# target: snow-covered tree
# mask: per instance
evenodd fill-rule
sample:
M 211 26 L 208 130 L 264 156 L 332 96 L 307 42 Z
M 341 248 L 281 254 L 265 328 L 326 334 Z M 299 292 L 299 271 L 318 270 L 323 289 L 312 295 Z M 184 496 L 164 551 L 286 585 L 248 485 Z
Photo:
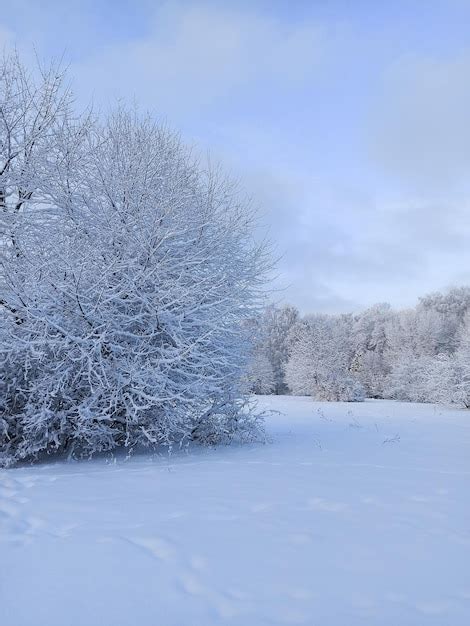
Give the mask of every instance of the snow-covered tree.
M 386 328 L 393 314 L 389 304 L 385 303 L 376 305 L 354 316 L 351 340 L 353 344 L 354 354 L 350 370 L 353 375 L 362 385 L 368 397 L 379 398 L 383 396 L 387 378 L 390 369 L 386 358 L 387 342 Z
M 446 293 L 434 292 L 419 299 L 419 307 L 429 310 L 433 310 L 449 318 L 456 317 L 459 323 L 463 322 L 465 316 L 470 309 L 470 287 L 465 286 L 461 287 L 454 287 L 448 290 Z
M 453 288 L 446 293 L 434 293 L 420 299 L 416 307 L 396 312 L 387 304 L 378 304 L 353 315 L 308 316 L 293 326 L 287 342 L 290 357 L 286 367 L 286 381 L 293 392 L 313 395 L 318 398 L 331 399 L 350 396 L 382 398 L 394 398 L 407 401 L 470 404 L 470 372 L 470 287 Z M 344 379 L 347 384 L 340 390 Z
M 428 356 L 416 356 L 405 352 L 396 356 L 388 382 L 387 395 L 392 398 L 403 401 L 422 402 L 427 402 L 431 401 L 430 394 L 429 383 L 434 367 L 434 362 L 432 357 Z
M 452 403 L 466 408 L 470 408 L 470 315 L 468 311 L 463 319 L 457 335 L 458 347 L 454 354 L 450 356 L 441 357 L 440 362 L 440 367 L 434 381 L 435 388 L 439 390 L 439 397 L 436 401 L 447 403 Z
M 268 358 L 265 351 L 260 349 L 256 349 L 253 354 L 247 373 L 247 380 L 249 391 L 255 394 L 273 394 L 275 387 L 274 373 L 271 363 Z
M 345 316 L 313 315 L 295 325 L 291 331 L 292 346 L 289 360 L 286 367 L 286 381 L 294 394 L 312 395 L 316 400 L 339 401 L 360 401 L 364 399 L 364 391 L 362 386 L 351 374 L 350 370 L 353 354 L 353 350 L 351 342 L 351 332 L 352 320 L 351 316 Z
M 287 341 L 289 360 L 286 366 L 286 380 L 293 393 L 312 395 L 320 399 L 334 399 L 353 397 L 394 398 L 407 401 L 453 403 L 463 406 L 470 405 L 470 287 L 453 288 L 446 293 L 434 293 L 420 299 L 416 307 L 396 312 L 387 304 L 378 304 L 353 315 L 311 315 L 293 325 Z
M 50 193 L 55 175 L 54 167 L 60 159 L 67 159 L 63 151 L 63 139 L 68 133 L 67 128 L 73 119 L 70 112 L 71 93 L 64 87 L 64 73 L 55 65 L 42 69 L 38 80 L 34 81 L 21 63 L 17 54 L 4 56 L 0 61 L 0 287 L 0 314 L 11 314 L 19 324 L 22 320 L 19 310 L 21 306 L 20 293 L 13 294 L 11 289 L 7 300 L 5 282 L 8 273 L 15 275 L 15 281 L 21 283 L 20 264 L 24 265 L 28 253 L 24 248 L 24 232 L 33 230 L 35 225 L 51 218 L 55 210 L 50 201 Z M 23 271 L 28 275 L 27 261 Z M 23 238 L 20 242 L 20 231 Z
M 269 305 L 259 319 L 258 330 L 258 335 L 256 345 L 256 352 L 263 354 L 255 358 L 260 366 L 267 359 L 269 362 L 274 384 L 271 391 L 276 394 L 281 394 L 286 393 L 288 389 L 285 378 L 285 368 L 289 354 L 289 334 L 290 330 L 299 319 L 299 314 L 297 309 L 287 305 L 280 307 Z
M 119 109 L 102 125 L 87 119 L 75 121 L 68 110 L 67 97 L 45 74 L 38 87 L 15 61 L 5 60 L 0 79 L 2 93 L 9 91 L 8 117 L 1 131 L 3 177 L 0 186 L 13 211 L 8 212 L 2 247 L 3 261 L 0 331 L 2 366 L 1 390 L 0 459 L 5 464 L 66 448 L 83 454 L 125 446 L 183 443 L 192 440 L 211 442 L 252 435 L 258 420 L 245 409 L 242 381 L 250 355 L 246 322 L 259 309 L 263 281 L 268 260 L 266 248 L 252 241 L 254 215 L 238 188 L 218 171 L 200 166 L 174 133 L 135 112 Z M 8 129 L 17 118 L 32 136 L 13 150 Z M 51 94 L 45 112 L 29 117 L 30 98 L 14 100 L 17 89 L 33 94 L 34 110 L 41 109 L 42 93 Z M 14 175 L 14 154 L 23 147 L 23 164 Z M 17 72 L 15 89 L 8 84 L 12 72 Z
M 384 395 L 402 400 L 425 402 L 443 402 L 448 401 L 453 368 L 455 351 L 458 344 L 458 329 L 462 319 L 453 309 L 446 310 L 422 304 L 426 302 L 443 301 L 435 294 L 430 298 L 423 298 L 416 308 L 400 312 L 391 318 L 387 327 L 387 347 L 386 356 L 391 372 Z

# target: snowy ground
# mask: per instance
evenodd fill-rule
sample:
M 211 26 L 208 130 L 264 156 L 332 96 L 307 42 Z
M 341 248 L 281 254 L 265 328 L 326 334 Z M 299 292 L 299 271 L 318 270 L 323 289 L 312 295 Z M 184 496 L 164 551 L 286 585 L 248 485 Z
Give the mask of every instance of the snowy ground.
M 146 455 L 110 463 L 100 459 L 89 462 L 57 463 L 0 471 L 0 625 L 5 626 L 187 626 L 290 624 L 360 626 L 468 626 L 470 622 L 470 413 L 430 406 L 374 401 L 354 405 L 316 403 L 304 398 L 262 398 L 262 404 L 283 412 L 267 420 L 272 444 L 197 451 L 164 459 Z

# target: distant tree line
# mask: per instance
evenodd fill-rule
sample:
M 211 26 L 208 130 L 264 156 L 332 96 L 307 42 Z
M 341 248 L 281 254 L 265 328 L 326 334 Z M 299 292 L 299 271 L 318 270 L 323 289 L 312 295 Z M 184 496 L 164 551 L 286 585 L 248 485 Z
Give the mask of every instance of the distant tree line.
M 393 310 L 389 304 L 377 304 L 362 312 L 336 315 L 316 314 L 301 317 L 294 307 L 270 307 L 257 319 L 258 340 L 250 374 L 251 390 L 256 393 L 289 393 L 309 395 L 319 400 L 361 401 L 365 398 L 388 398 L 407 401 L 450 403 L 470 408 L 470 287 L 451 288 L 447 293 L 433 293 L 420 298 L 416 307 L 404 310 Z

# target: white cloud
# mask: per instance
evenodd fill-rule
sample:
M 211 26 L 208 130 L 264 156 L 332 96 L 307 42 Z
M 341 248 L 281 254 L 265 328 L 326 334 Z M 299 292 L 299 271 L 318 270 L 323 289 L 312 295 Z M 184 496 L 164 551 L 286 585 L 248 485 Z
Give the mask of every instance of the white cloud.
M 305 82 L 321 68 L 327 45 L 324 30 L 316 23 L 286 24 L 273 17 L 256 13 L 194 4 L 183 9 L 170 4 L 156 12 L 150 32 L 141 38 L 100 48 L 84 62 L 73 67 L 81 88 L 87 85 L 95 88 L 97 96 L 132 98 L 135 94 L 142 103 L 172 116 L 173 111 L 193 110 L 197 107 L 211 106 L 229 98 L 250 98 L 250 91 L 274 86 L 284 90 Z
M 371 131 L 374 156 L 386 174 L 390 175 L 406 185 L 428 193 L 443 191 L 448 194 L 468 180 L 470 171 L 470 125 L 469 121 L 470 101 L 470 55 L 463 55 L 456 58 L 405 58 L 386 73 L 382 91 L 378 100 Z

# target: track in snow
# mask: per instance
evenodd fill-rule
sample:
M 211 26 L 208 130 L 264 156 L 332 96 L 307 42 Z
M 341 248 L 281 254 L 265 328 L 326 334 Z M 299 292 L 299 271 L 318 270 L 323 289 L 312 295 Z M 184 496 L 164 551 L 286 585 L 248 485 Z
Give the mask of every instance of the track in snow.
M 470 622 L 470 413 L 425 405 L 372 401 L 362 404 L 316 403 L 306 398 L 264 397 L 261 405 L 283 412 L 267 419 L 271 444 L 199 450 L 166 458 L 144 455 L 127 460 L 56 463 L 0 471 L 0 624 L 7 626 L 128 626 L 133 625 L 184 626 L 298 624 L 325 626 L 467 626 Z

